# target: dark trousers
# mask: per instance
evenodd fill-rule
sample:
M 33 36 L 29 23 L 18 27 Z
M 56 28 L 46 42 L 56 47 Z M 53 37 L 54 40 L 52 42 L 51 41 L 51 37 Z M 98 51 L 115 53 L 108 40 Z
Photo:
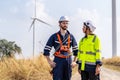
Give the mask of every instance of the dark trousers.
M 100 76 L 99 75 L 95 75 L 95 72 L 93 72 L 81 71 L 81 80 L 100 80 Z
M 62 58 L 55 58 L 54 61 L 56 63 L 56 67 L 54 68 L 53 69 L 53 80 L 71 80 L 71 71 L 72 73 L 71 64 L 71 58 L 66 59 Z

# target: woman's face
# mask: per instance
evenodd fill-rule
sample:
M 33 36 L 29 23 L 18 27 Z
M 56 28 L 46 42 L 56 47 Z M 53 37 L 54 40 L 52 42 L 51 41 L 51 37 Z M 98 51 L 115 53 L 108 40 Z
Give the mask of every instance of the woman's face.
M 86 34 L 86 30 L 87 30 L 85 25 L 84 24 L 82 29 L 84 34 L 85 32 Z

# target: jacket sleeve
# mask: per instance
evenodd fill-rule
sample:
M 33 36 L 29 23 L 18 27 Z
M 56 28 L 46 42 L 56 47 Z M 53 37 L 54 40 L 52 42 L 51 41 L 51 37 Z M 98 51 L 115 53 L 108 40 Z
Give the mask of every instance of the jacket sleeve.
M 80 48 L 81 44 L 80 46 L 81 41 L 80 39 L 78 46 L 78 52 L 77 56 L 79 60 L 80 56 L 80 50 L 81 52 Z
M 72 37 L 72 47 L 73 55 L 76 56 L 77 56 L 78 50 L 77 42 L 76 41 L 73 35 L 71 35 Z
M 54 43 L 54 35 L 52 35 L 48 40 L 46 46 L 45 46 L 43 55 L 48 56 L 50 56 L 50 52 Z
M 78 52 L 77 57 L 78 61 L 77 59 L 77 65 L 78 63 L 80 68 L 81 67 L 81 63 L 82 63 L 80 59 L 81 59 L 81 55 L 80 54 L 84 52 L 82 51 L 81 50 L 81 44 L 83 41 L 84 37 L 81 39 L 80 40 L 78 46 Z
M 101 44 L 99 38 L 97 37 L 95 41 L 95 45 L 96 57 L 96 64 L 99 64 L 101 66 L 102 65 L 101 58 Z

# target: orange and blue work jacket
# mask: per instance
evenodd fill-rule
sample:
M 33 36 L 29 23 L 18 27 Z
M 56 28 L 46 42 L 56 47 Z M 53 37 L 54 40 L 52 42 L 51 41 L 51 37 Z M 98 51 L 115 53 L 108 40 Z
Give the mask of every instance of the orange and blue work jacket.
M 74 56 L 77 56 L 78 50 L 77 43 L 73 35 L 69 33 L 69 31 L 67 31 L 67 32 L 63 37 L 60 32 L 60 31 L 56 33 L 51 36 L 47 42 L 47 43 L 44 49 L 44 54 L 45 56 L 49 56 L 50 54 L 50 52 L 53 46 L 55 50 L 55 52 L 61 52 L 59 53 L 65 56 L 68 56 L 69 55 L 69 51 L 63 51 L 65 50 L 62 51 L 60 50 L 62 45 L 64 45 L 64 49 L 66 46 L 69 48 L 70 51 L 72 45 L 72 51 Z M 58 56 L 55 54 L 53 55 L 56 57 L 58 57 L 60 56 Z M 65 58 L 63 57 L 61 57 L 61 58 Z M 60 38 L 60 40 L 58 39 Z M 59 41 L 61 40 L 61 42 Z M 59 35 L 59 38 L 58 37 Z

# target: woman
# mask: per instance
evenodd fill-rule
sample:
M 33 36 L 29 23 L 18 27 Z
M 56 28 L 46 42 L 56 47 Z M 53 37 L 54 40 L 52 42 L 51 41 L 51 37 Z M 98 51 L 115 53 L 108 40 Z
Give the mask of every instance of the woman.
M 99 76 L 100 72 L 100 67 L 102 64 L 100 58 L 101 60 L 101 50 L 100 52 L 101 48 L 100 45 L 100 41 L 98 37 L 94 34 L 93 33 L 96 28 L 97 27 L 94 27 L 91 21 L 87 21 L 83 23 L 83 33 L 86 35 L 80 40 L 79 45 L 78 60 L 79 66 L 78 70 L 81 75 L 81 80 L 100 80 Z

